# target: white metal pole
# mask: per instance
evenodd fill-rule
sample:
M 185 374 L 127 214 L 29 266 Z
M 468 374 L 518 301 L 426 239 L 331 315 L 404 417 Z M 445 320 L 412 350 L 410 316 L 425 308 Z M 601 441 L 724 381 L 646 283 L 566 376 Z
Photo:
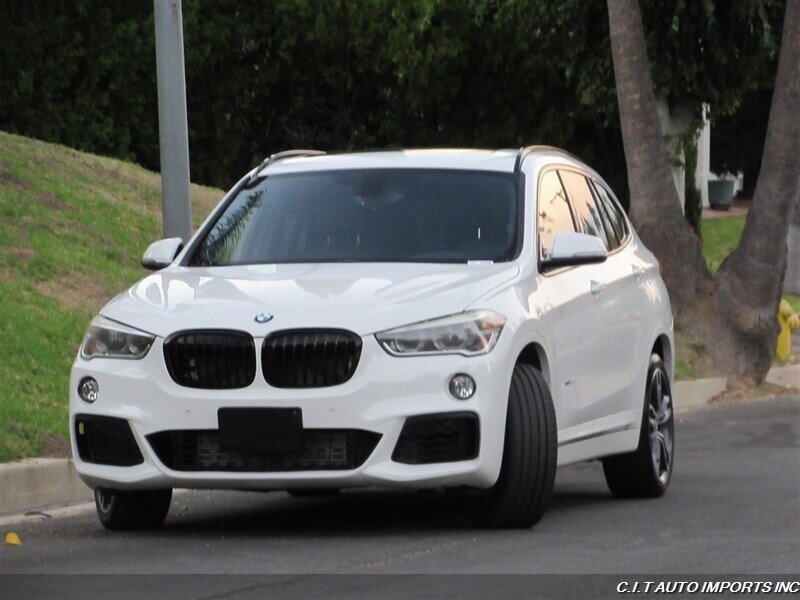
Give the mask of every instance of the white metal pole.
M 164 237 L 180 237 L 186 242 L 191 234 L 191 220 L 189 154 L 183 43 L 181 0 L 154 0 L 159 128 L 160 160 L 162 183 L 163 229 Z

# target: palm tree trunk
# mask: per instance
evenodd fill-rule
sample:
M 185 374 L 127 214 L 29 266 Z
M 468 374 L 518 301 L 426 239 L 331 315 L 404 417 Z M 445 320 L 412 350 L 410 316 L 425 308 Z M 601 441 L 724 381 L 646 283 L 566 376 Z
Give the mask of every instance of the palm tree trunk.
M 608 7 L 612 51 L 631 196 L 632 218 L 644 240 L 656 254 L 664 267 L 665 280 L 678 311 L 677 326 L 683 325 L 684 334 L 705 346 L 710 371 L 762 381 L 771 366 L 777 334 L 777 311 L 787 265 L 787 233 L 800 197 L 800 6 L 800 0 L 787 1 L 779 63 L 760 175 L 739 245 L 721 266 L 716 277 L 711 280 L 697 240 L 680 214 L 669 169 L 668 156 L 659 126 L 638 0 L 609 0 Z
M 630 216 L 645 244 L 657 255 L 662 266 L 662 272 L 674 306 L 679 310 L 688 307 L 711 292 L 711 277 L 702 254 L 700 242 L 684 219 L 669 165 L 669 155 L 660 127 L 638 0 L 608 0 L 610 34 L 620 116 L 627 167 L 631 202 Z
M 735 250 L 722 264 L 717 275 L 717 290 L 715 296 L 716 312 L 732 325 L 734 338 L 732 346 L 727 355 L 718 358 L 725 360 L 728 367 L 759 379 L 766 375 L 772 360 L 778 330 L 776 318 L 786 268 L 787 236 L 800 193 L 800 0 L 787 2 L 778 68 L 759 178 L 740 242 Z

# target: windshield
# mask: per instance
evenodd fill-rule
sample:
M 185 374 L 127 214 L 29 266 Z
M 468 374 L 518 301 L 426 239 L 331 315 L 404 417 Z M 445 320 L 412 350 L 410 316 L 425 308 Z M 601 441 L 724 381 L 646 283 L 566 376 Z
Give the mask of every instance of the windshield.
M 513 175 L 500 173 L 462 170 L 404 169 L 373 169 L 367 170 L 327 171 L 270 175 L 249 189 L 242 189 L 230 202 L 205 235 L 187 263 L 191 266 L 214 266 L 242 264 L 329 262 L 465 262 L 469 260 L 509 260 L 514 253 L 517 216 L 517 196 Z

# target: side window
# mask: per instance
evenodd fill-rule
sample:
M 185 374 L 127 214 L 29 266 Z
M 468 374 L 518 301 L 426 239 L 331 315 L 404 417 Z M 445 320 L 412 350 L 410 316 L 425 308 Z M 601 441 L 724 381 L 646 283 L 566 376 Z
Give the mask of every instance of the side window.
M 563 170 L 559 174 L 563 182 L 569 198 L 575 210 L 579 224 L 584 233 L 592 235 L 601 239 L 608 250 L 610 246 L 603 223 L 602 218 L 591 191 L 588 182 L 584 176 L 576 172 Z
M 610 194 L 606 188 L 598 182 L 594 181 L 594 187 L 597 193 L 597 196 L 600 202 L 605 209 L 608 215 L 614 230 L 621 244 L 627 235 L 627 229 L 625 219 L 616 203 L 612 199 Z
M 587 178 L 587 180 L 594 196 L 595 201 L 602 219 L 607 238 L 609 242 L 608 250 L 610 251 L 619 247 L 621 243 L 621 239 L 619 238 L 610 218 L 609 212 L 602 200 L 600 199 L 599 194 L 593 181 Z
M 537 198 L 538 205 L 537 210 L 537 224 L 541 259 L 547 259 L 551 255 L 556 234 L 564 231 L 575 232 L 576 228 L 567 198 L 556 171 L 552 170 L 545 173 L 540 182 Z

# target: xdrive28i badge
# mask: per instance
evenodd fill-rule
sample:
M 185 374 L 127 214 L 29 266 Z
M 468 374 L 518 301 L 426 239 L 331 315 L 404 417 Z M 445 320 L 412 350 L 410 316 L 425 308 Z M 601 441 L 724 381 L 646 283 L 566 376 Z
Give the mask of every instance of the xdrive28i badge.
M 271 313 L 267 312 L 262 312 L 264 313 L 260 313 L 255 316 L 255 321 L 262 324 L 266 323 L 272 320 L 273 319 L 273 315 Z

